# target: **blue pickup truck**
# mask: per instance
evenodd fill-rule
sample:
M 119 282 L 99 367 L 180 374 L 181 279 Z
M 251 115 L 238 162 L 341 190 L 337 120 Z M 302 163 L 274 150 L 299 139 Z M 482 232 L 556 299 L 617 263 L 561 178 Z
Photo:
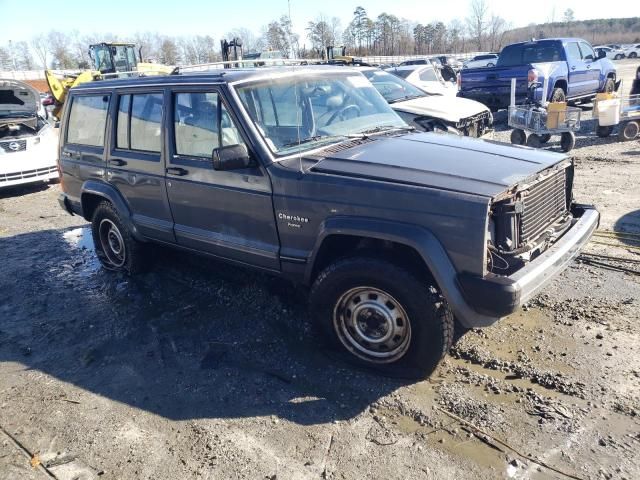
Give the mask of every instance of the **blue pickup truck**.
M 575 38 L 557 38 L 512 44 L 505 47 L 500 54 L 495 67 L 485 68 L 464 69 L 460 72 L 458 96 L 479 101 L 494 110 L 507 107 L 510 102 L 511 79 L 516 77 L 516 103 L 521 105 L 526 99 L 529 86 L 535 83 L 543 84 L 545 78 L 549 78 L 547 96 L 547 101 L 589 101 L 599 92 L 610 92 L 614 90 L 616 79 L 616 70 L 611 61 L 597 54 L 591 45 L 584 40 Z M 542 87 L 537 87 L 534 98 L 538 101 L 542 99 Z

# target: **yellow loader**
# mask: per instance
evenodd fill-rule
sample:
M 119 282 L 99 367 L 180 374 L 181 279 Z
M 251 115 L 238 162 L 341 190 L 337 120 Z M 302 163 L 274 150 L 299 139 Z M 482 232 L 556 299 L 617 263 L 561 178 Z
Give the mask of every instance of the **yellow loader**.
M 76 74 L 67 76 L 61 79 L 56 76 L 52 70 L 45 70 L 45 77 L 52 95 L 56 103 L 52 114 L 60 120 L 62 110 L 68 89 L 85 82 L 114 78 L 130 72 L 138 74 L 154 75 L 161 74 L 169 74 L 174 71 L 174 67 L 158 64 L 143 62 L 140 49 L 136 57 L 135 45 L 128 43 L 112 43 L 104 42 L 97 44 L 89 45 L 89 55 L 93 63 L 91 70 L 85 70 Z

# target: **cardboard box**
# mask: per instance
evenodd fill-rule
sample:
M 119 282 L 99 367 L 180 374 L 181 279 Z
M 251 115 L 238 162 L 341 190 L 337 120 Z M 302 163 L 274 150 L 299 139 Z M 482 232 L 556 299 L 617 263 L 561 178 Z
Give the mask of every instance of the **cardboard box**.
M 547 109 L 547 129 L 556 129 L 560 125 L 564 124 L 566 116 L 567 104 L 566 102 L 553 102 L 548 104 Z

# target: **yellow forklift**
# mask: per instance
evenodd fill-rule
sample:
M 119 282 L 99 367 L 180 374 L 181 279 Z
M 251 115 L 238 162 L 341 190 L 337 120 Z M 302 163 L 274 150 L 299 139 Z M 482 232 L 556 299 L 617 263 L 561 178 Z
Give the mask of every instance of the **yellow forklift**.
M 85 82 L 114 78 L 128 73 L 135 74 L 170 74 L 175 67 L 145 62 L 142 61 L 141 48 L 136 54 L 135 45 L 130 43 L 117 43 L 103 42 L 89 46 L 89 56 L 92 61 L 92 68 L 60 79 L 50 70 L 45 70 L 45 77 L 52 95 L 55 100 L 55 106 L 52 114 L 59 119 L 68 89 Z
M 346 46 L 326 46 L 326 59 L 327 63 L 337 65 L 353 65 L 368 66 L 368 64 L 357 58 L 346 54 Z

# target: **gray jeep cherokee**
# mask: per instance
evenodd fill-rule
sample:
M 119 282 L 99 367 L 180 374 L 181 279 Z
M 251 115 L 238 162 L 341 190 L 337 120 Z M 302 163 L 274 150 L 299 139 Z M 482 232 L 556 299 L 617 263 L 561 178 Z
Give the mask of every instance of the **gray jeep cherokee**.
M 599 223 L 599 214 L 593 207 L 572 202 L 573 163 L 564 155 L 463 137 L 412 131 L 394 112 L 361 73 L 341 66 L 227 70 L 94 82 L 71 89 L 62 122 L 59 158 L 63 191 L 59 202 L 67 211 L 91 221 L 96 253 L 105 268 L 132 274 L 141 270 L 148 242 L 155 242 L 261 269 L 310 287 L 310 314 L 331 345 L 355 361 L 396 375 L 422 377 L 430 374 L 451 345 L 455 318 L 465 327 L 484 327 L 507 315 L 532 296 L 575 257 Z

